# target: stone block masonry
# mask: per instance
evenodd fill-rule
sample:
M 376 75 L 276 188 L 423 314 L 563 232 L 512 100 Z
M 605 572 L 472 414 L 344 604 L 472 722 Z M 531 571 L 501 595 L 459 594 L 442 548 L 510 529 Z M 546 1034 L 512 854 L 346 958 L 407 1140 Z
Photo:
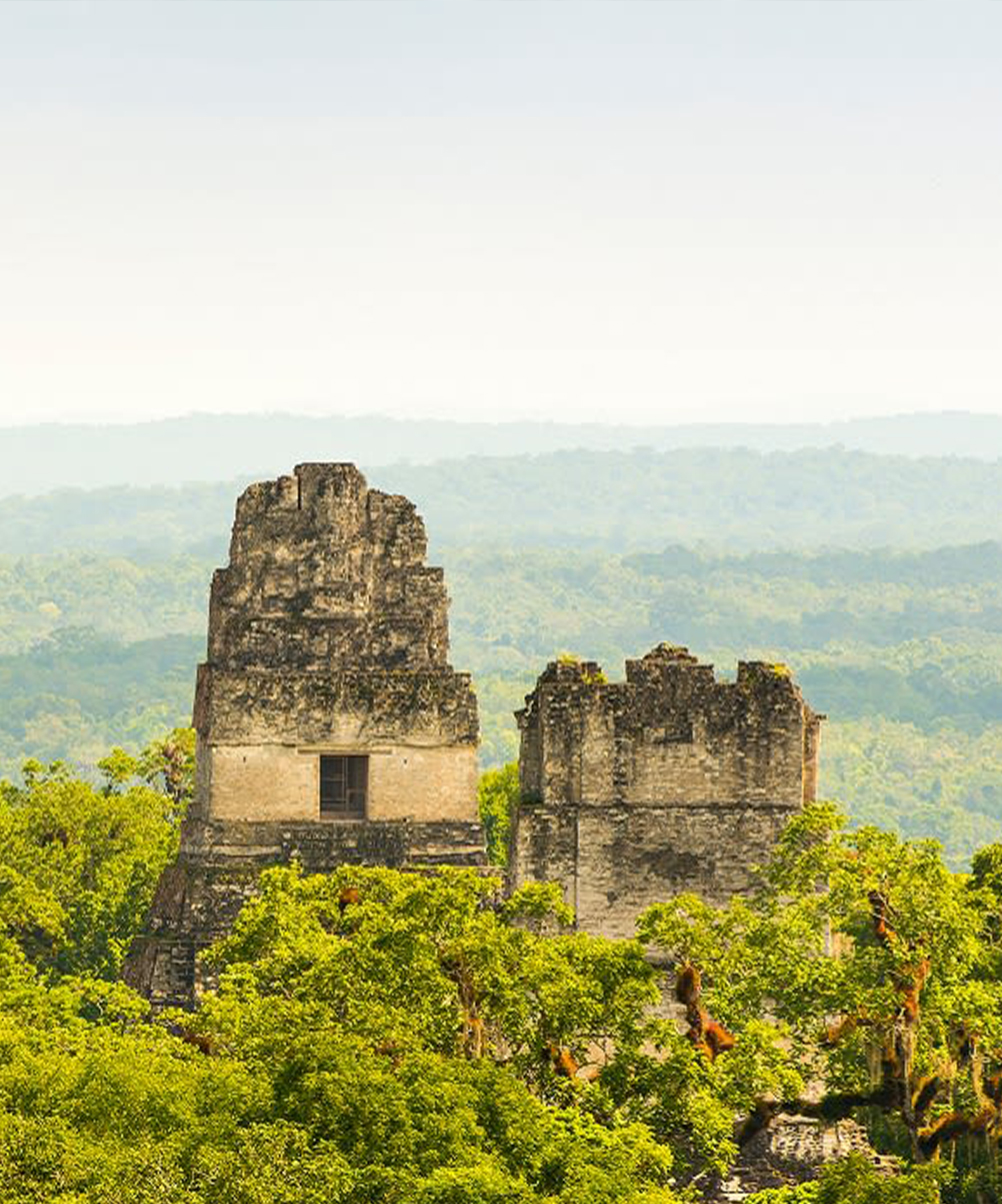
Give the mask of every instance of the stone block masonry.
M 820 716 L 811 711 L 785 666 L 753 662 L 739 663 L 736 682 L 718 682 L 710 665 L 699 663 L 686 649 L 662 644 L 641 659 L 626 662 L 626 681 L 610 684 L 594 662 L 551 662 L 517 715 L 521 736 L 519 804 L 510 841 L 509 888 L 540 878 L 559 881 L 582 929 L 614 937 L 633 936 L 636 915 L 648 905 L 684 891 L 693 891 L 716 904 L 751 887 L 753 867 L 766 861 L 784 824 L 816 794 Z
M 180 855 L 159 885 L 146 932 L 129 954 L 125 978 L 159 1004 L 190 1004 L 201 987 L 196 953 L 228 929 L 264 866 L 297 858 L 309 869 L 323 871 L 345 863 L 380 864 L 402 868 L 422 864 L 482 865 L 484 845 L 476 814 L 478 708 L 468 675 L 455 672 L 448 663 L 448 600 L 441 568 L 427 566 L 424 524 L 409 500 L 369 489 L 362 474 L 351 464 L 303 464 L 290 476 L 251 485 L 238 500 L 228 566 L 214 573 L 210 598 L 207 660 L 198 669 L 194 710 L 197 745 L 197 790 L 183 826 Z
M 190 1005 L 205 985 L 196 955 L 227 932 L 265 866 L 297 859 L 310 871 L 324 872 L 346 863 L 408 868 L 429 865 L 484 865 L 483 840 L 476 812 L 478 707 L 469 677 L 448 664 L 448 599 L 441 569 L 427 566 L 425 528 L 411 501 L 371 489 L 351 464 L 303 464 L 290 476 L 251 485 L 238 500 L 227 567 L 216 570 L 211 587 L 207 658 L 197 672 L 194 711 L 197 745 L 197 790 L 183 825 L 179 857 L 161 878 L 146 929 L 126 959 L 125 978 L 158 1004 Z M 627 661 L 625 682 L 609 683 L 593 662 L 550 663 L 521 712 L 520 798 L 510 842 L 509 889 L 531 880 L 560 882 L 582 929 L 615 937 L 633 935 L 636 915 L 651 903 L 690 890 L 716 903 L 750 887 L 752 865 L 765 861 L 787 819 L 815 795 L 819 722 L 783 666 L 742 662 L 735 683 L 723 683 L 683 648 L 660 645 L 642 659 Z

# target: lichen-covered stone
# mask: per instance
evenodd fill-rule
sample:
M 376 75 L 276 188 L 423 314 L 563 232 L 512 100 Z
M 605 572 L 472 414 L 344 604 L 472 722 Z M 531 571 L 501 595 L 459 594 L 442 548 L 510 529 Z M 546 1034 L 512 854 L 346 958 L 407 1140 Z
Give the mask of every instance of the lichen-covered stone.
M 611 936 L 632 936 L 636 915 L 648 905 L 682 891 L 695 891 L 716 904 L 750 887 L 753 866 L 766 861 L 785 822 L 816 794 L 819 716 L 810 710 L 785 666 L 741 662 L 735 683 L 717 681 L 711 665 L 699 663 L 686 649 L 662 644 L 644 657 L 626 663 L 626 681 L 611 684 L 594 662 L 562 661 L 549 664 L 517 717 L 521 733 L 520 798 L 510 843 L 509 885 L 516 886 L 528 880 L 558 880 L 583 929 Z
M 264 866 L 297 858 L 307 869 L 321 871 L 349 862 L 404 867 L 420 864 L 482 865 L 484 854 L 476 801 L 478 720 L 476 700 L 468 675 L 455 672 L 448 663 L 448 600 L 441 569 L 425 566 L 426 538 L 422 520 L 409 500 L 368 489 L 363 475 L 351 464 L 305 464 L 286 477 L 251 485 L 238 500 L 228 566 L 214 573 L 210 599 L 207 661 L 198 668 L 194 713 L 197 742 L 197 790 L 184 824 L 180 857 L 162 876 L 147 928 L 127 959 L 126 978 L 159 1003 L 190 1003 L 198 987 L 196 952 L 228 929 Z M 320 812 L 320 764 L 323 756 L 366 758 L 365 817 L 333 818 Z
M 477 705 L 469 678 L 448 665 L 448 601 L 441 570 L 425 566 L 425 526 L 408 500 L 369 489 L 362 474 L 350 464 L 306 464 L 289 476 L 249 486 L 238 501 L 228 565 L 213 575 L 207 660 L 198 670 L 194 714 L 197 742 L 197 781 L 178 860 L 162 876 L 148 926 L 127 961 L 126 977 L 159 1003 L 190 1003 L 198 987 L 196 952 L 229 928 L 263 866 L 297 859 L 312 871 L 349 863 L 410 867 L 420 864 L 482 865 L 483 847 L 476 806 Z M 632 935 L 636 915 L 648 904 L 681 891 L 697 891 L 715 903 L 749 887 L 752 866 L 766 859 L 783 824 L 815 792 L 819 722 L 782 665 L 741 663 L 735 683 L 721 682 L 683 648 L 661 645 L 640 660 L 627 661 L 625 682 L 610 684 L 594 662 L 549 664 L 519 715 L 521 805 L 514 819 L 508 882 L 560 881 L 582 928 L 612 936 Z M 320 814 L 321 758 L 365 757 L 367 783 L 363 817 Z
M 862 1126 L 850 1119 L 830 1122 L 796 1114 L 781 1114 L 767 1128 L 756 1134 L 742 1150 L 733 1168 L 724 1179 L 707 1185 L 703 1197 L 707 1204 L 736 1204 L 763 1190 L 790 1187 L 816 1179 L 824 1166 L 854 1154 L 865 1158 L 884 1174 L 893 1175 L 900 1167 L 895 1159 L 876 1154 Z

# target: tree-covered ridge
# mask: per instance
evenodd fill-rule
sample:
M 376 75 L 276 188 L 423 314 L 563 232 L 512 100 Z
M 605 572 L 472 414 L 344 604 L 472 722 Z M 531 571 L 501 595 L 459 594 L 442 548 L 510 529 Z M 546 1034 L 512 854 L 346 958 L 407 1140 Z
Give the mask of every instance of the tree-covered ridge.
M 529 547 L 656 551 L 670 544 L 699 545 L 730 552 L 791 548 L 927 549 L 999 538 L 1002 497 L 1002 462 L 876 455 L 830 447 L 788 452 L 757 452 L 746 448 L 609 451 L 568 450 L 536 455 L 480 456 L 421 464 L 394 463 L 368 472 L 371 487 L 408 496 L 424 516 L 434 548 L 487 544 L 512 549 Z M 227 482 L 141 488 L 65 489 L 35 497 L 0 497 L 0 548 L 6 555 L 85 549 L 133 556 L 201 550 L 216 555 L 225 548 L 236 496 L 249 478 L 239 477 Z M 288 473 L 298 456 L 276 467 Z
M 476 456 L 516 456 L 531 448 L 537 455 L 577 449 L 628 452 L 632 449 L 749 448 L 764 452 L 843 447 L 870 453 L 915 457 L 965 456 L 988 462 L 1002 457 L 1002 417 L 956 411 L 846 420 L 831 423 L 634 425 L 511 421 L 498 423 L 397 419 L 385 416 L 310 416 L 290 414 L 198 414 L 141 423 L 91 424 L 51 423 L 4 428 L 5 474 L 0 483 L 0 493 L 37 495 L 66 486 L 92 490 L 148 483 L 161 484 L 275 476 L 302 460 L 304 447 L 315 461 L 350 461 L 363 465 L 418 464 Z
M 808 651 L 861 644 L 874 650 L 911 645 L 906 671 L 922 656 L 922 642 L 978 633 L 983 643 L 970 652 L 988 665 L 994 637 L 1002 637 L 1002 544 L 992 542 L 917 553 L 878 551 L 720 555 L 679 546 L 659 552 L 623 555 L 578 549 L 440 548 L 453 600 L 451 619 L 455 655 L 471 656 L 488 668 L 537 663 L 565 644 L 586 646 L 602 659 L 616 661 L 678 626 L 691 646 L 721 652 L 721 659 L 749 645 Z M 0 557 L 0 653 L 18 652 L 62 627 L 92 627 L 128 641 L 175 633 L 204 634 L 208 581 L 220 558 L 212 554 L 133 558 L 79 552 Z M 984 682 L 995 680 L 985 667 Z
M 135 752 L 166 728 L 190 723 L 195 665 L 204 653 L 204 636 L 173 635 L 127 643 L 89 629 L 61 629 L 29 651 L 0 657 L 0 774 L 16 775 L 27 749 L 32 749 L 40 759 L 92 763 L 116 740 Z
M 25 652 L 35 643 L 63 629 L 93 628 L 97 633 L 128 643 L 172 635 L 202 635 L 204 642 L 209 583 L 215 559 L 186 553 L 152 560 L 84 551 L 42 555 L 0 556 L 0 656 Z
M 901 1159 L 902 1172 L 889 1179 L 858 1160 L 834 1166 L 814 1185 L 763 1197 L 756 1204 L 891 1204 L 976 1204 L 996 1197 L 1002 1061 L 1002 846 L 980 850 L 971 876 L 950 873 L 930 844 L 905 842 L 871 828 L 848 833 L 832 808 L 814 807 L 790 825 L 754 896 L 715 910 L 686 895 L 651 908 L 639 921 L 640 940 L 615 942 L 567 930 L 569 914 L 552 888 L 531 885 L 504 901 L 496 879 L 457 869 L 417 874 L 344 866 L 331 875 L 306 877 L 294 866 L 269 869 L 230 934 L 209 955 L 220 983 L 194 1013 L 151 1017 L 145 1003 L 114 979 L 123 953 L 140 924 L 157 874 L 175 848 L 179 807 L 191 785 L 191 747 L 181 732 L 132 759 L 119 751 L 101 760 L 102 787 L 80 782 L 60 766 L 28 765 L 25 785 L 0 787 L 0 1148 L 3 1196 L 13 1204 L 266 1204 L 502 1204 L 697 1204 L 754 1131 L 792 1109 L 824 1117 L 852 1115 L 866 1123 L 876 1147 Z
M 965 863 L 976 846 L 1002 837 L 1002 801 L 997 787 L 1002 748 L 1002 545 L 990 543 L 928 551 L 716 554 L 682 547 L 619 556 L 596 550 L 443 549 L 451 597 L 452 662 L 474 674 L 480 704 L 483 764 L 502 765 L 517 753 L 513 715 L 548 659 L 565 650 L 598 658 L 611 678 L 621 675 L 623 661 L 670 637 L 728 672 L 740 656 L 789 663 L 814 707 L 829 714 L 822 745 L 822 792 L 845 801 L 856 818 L 943 840 L 953 865 Z M 72 553 L 0 559 L 0 772 L 15 774 L 26 747 L 47 759 L 94 760 L 116 740 L 136 750 L 165 726 L 189 722 L 195 663 L 204 655 L 206 594 L 216 555 L 143 559 Z

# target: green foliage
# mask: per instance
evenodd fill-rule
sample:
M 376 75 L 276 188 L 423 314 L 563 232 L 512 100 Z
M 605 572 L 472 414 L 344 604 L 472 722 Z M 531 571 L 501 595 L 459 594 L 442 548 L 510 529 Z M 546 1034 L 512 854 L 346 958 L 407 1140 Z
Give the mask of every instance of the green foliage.
M 204 629 L 210 562 L 206 556 L 190 555 L 143 557 L 97 554 L 97 532 L 91 529 L 83 541 L 59 555 L 51 555 L 52 543 L 44 538 L 32 547 L 30 555 L 0 556 L 0 653 L 8 655 L 22 651 L 62 628 L 97 631 L 130 642 L 158 638 L 173 632 L 197 632 Z M 219 529 L 225 532 L 230 519 L 224 519 Z M 9 541 L 2 544 L 5 552 L 12 546 Z
M 0 1197 L 13 1202 L 475 1204 L 663 1204 L 736 1156 L 734 1120 L 765 1100 L 804 1102 L 864 1119 L 880 1146 L 921 1162 L 920 1133 L 949 1110 L 971 1114 L 1002 1057 L 1002 546 L 916 547 L 997 535 L 999 474 L 992 465 L 914 463 L 845 453 L 641 452 L 396 467 L 372 479 L 418 501 L 450 578 L 454 662 L 474 670 L 485 736 L 479 802 L 494 861 L 502 861 L 517 781 L 512 715 L 555 646 L 579 647 L 618 674 L 622 660 L 670 637 L 728 669 L 739 656 L 791 667 L 812 703 L 827 713 L 822 786 L 851 806 L 856 831 L 831 807 L 812 808 L 789 828 L 756 896 L 716 910 L 687 895 L 650 909 L 640 927 L 646 943 L 703 970 L 701 1005 L 735 1035 L 734 1048 L 712 1060 L 654 1006 L 674 985 L 635 942 L 611 943 L 571 932 L 559 889 L 537 884 L 502 903 L 494 880 L 450 871 L 422 877 L 356 868 L 314 879 L 293 868 L 270 871 L 228 940 L 212 953 L 221 987 L 195 1014 L 151 1021 L 145 1004 L 114 979 L 164 864 L 176 849 L 177 821 L 192 787 L 193 738 L 184 723 L 203 642 L 208 575 L 221 560 L 236 487 L 76 494 L 0 503 L 0 535 L 9 554 L 0 561 L 0 771 L 21 778 L 0 788 Z M 995 1134 L 951 1140 L 942 1163 L 886 1180 L 858 1159 L 825 1170 L 817 1183 L 764 1196 L 765 1201 L 932 1204 L 940 1177 L 950 1204 L 979 1204 L 999 1197 Z M 924 1117 L 915 1115 L 911 1092 L 931 1074 L 943 1081 Z M 91 782 L 79 779 L 59 758 L 93 761 L 114 743 Z M 934 835 L 947 843 L 947 865 L 933 845 L 909 838 Z M 850 550 L 817 552 L 818 532 Z M 205 1036 L 210 1057 L 176 1034 Z M 969 877 L 949 871 L 973 855 Z M 889 932 L 877 933 L 874 895 Z M 345 906 L 344 885 L 362 897 Z
M 783 1056 L 774 1069 L 791 1076 L 786 1085 L 768 1084 L 766 1096 L 803 1108 L 789 1091 L 794 1078 L 826 1084 L 821 1116 L 881 1115 L 880 1131 L 900 1152 L 920 1161 L 938 1155 L 938 1146 L 926 1136 L 935 1117 L 953 1110 L 972 1119 L 983 1111 L 985 1075 L 1002 1069 L 1002 989 L 997 898 L 976 879 L 949 872 L 932 841 L 906 842 L 874 828 L 847 831 L 844 817 L 828 804 L 811 807 L 790 823 L 754 897 L 717 909 L 686 895 L 648 909 L 639 923 L 640 938 L 701 970 L 703 991 L 700 1003 L 737 1033 L 739 1050 L 746 1030 L 768 1012 L 782 1040 Z M 983 1146 L 984 1136 L 959 1134 L 965 1157 Z M 857 1198 L 881 1200 L 877 1181 Z M 924 1084 L 936 1084 L 922 1105 L 915 1103 Z
M 453 868 L 418 874 L 346 865 L 327 876 L 307 876 L 295 865 L 267 870 L 228 937 L 206 955 L 220 979 L 196 1012 L 150 1018 L 146 1004 L 113 978 L 124 949 L 137 929 L 158 869 L 175 848 L 178 803 L 136 779 L 186 762 L 191 737 L 177 731 L 135 758 L 117 751 L 104 760 L 104 788 L 80 781 L 63 765 L 26 764 L 23 785 L 0 789 L 0 1167 L 6 1200 L 91 1204 L 329 1203 L 680 1204 L 710 1173 L 725 1172 L 737 1153 L 734 1122 L 766 1099 L 867 1120 L 878 1142 L 906 1157 L 905 1172 L 888 1178 L 857 1157 L 826 1168 L 816 1182 L 755 1197 L 762 1204 L 937 1204 L 977 1204 L 998 1190 L 990 1139 L 959 1137 L 948 1161 L 927 1166 L 919 1137 L 938 1113 L 969 1112 L 1002 1060 L 1002 965 L 997 846 L 979 852 L 971 875 L 951 874 L 930 842 L 907 842 L 873 828 L 851 830 L 834 806 L 812 806 L 788 826 L 754 896 L 719 909 L 686 895 L 648 909 L 638 927 L 647 946 L 574 933 L 558 888 L 536 883 L 502 900 L 498 878 Z M 701 971 L 699 1007 L 733 1033 L 734 1048 L 709 1058 L 660 1007 L 683 960 Z M 930 1072 L 943 1083 L 924 1118 L 910 1116 L 905 1101 Z M 874 1067 L 892 1049 L 899 1090 L 882 1094 Z M 901 1002 L 919 961 L 928 959 L 912 1020 Z M 829 1041 L 831 1024 L 847 1018 L 857 1022 Z M 974 1041 L 978 1058 L 959 1052 Z
M 139 764 L 138 759 L 117 746 L 107 756 L 97 761 L 97 768 L 105 779 L 105 792 L 110 793 L 119 788 L 130 780 L 139 776 Z
M 161 871 L 177 849 L 178 801 L 143 784 L 122 788 L 123 778 L 134 776 L 130 760 L 118 751 L 105 761 L 107 777 L 116 787 L 99 790 L 72 775 L 64 764 L 24 763 L 24 786 L 0 782 L 0 929 L 41 972 L 65 974 L 88 974 L 113 980 L 149 904 Z
M 0 698 L 4 699 L 0 720 L 0 774 L 16 775 L 28 748 L 44 761 L 68 759 L 93 765 L 112 744 L 120 744 L 134 756 L 163 731 L 187 722 L 191 710 L 195 665 L 204 647 L 204 636 L 167 636 L 126 644 L 91 630 L 61 630 L 31 650 L 0 657 Z
M 175 728 L 166 737 L 152 741 L 137 758 L 117 747 L 97 762 L 97 767 L 105 779 L 105 793 L 113 793 L 131 780 L 137 779 L 153 786 L 179 806 L 186 806 L 193 796 L 195 780 L 195 733 L 193 728 Z
M 537 931 L 544 931 L 551 923 L 559 930 L 574 924 L 574 911 L 564 902 L 561 884 L 553 882 L 544 883 L 528 882 L 500 904 L 500 913 L 507 921 L 516 921 L 524 925 L 535 926 Z
M 863 1156 L 856 1155 L 824 1169 L 817 1180 L 798 1186 L 767 1190 L 756 1193 L 748 1199 L 747 1204 L 940 1204 L 939 1178 L 930 1167 L 920 1167 L 892 1175 L 874 1168 Z
M 913 724 L 877 718 L 825 724 L 822 737 L 823 787 L 828 794 L 843 801 L 856 821 L 892 830 L 907 838 L 933 837 L 943 844 L 948 863 L 957 870 L 966 864 L 979 846 L 1002 839 L 1002 726 L 996 723 L 978 731 L 943 723 L 925 733 Z
M 546 937 L 568 917 L 557 890 L 534 886 L 499 905 L 497 881 L 474 872 L 442 871 L 429 877 L 347 866 L 331 877 L 304 878 L 296 867 L 270 870 L 231 934 L 211 955 L 221 973 L 221 989 L 195 1014 L 150 1020 L 147 1005 L 113 977 L 141 920 L 157 874 L 176 847 L 177 800 L 134 781 L 184 763 L 189 734 L 177 731 L 135 759 L 118 750 L 103 760 L 104 788 L 79 780 L 63 765 L 26 764 L 22 786 L 0 787 L 0 1167 L 4 1200 L 80 1204 L 292 1204 L 519 1201 L 525 1204 L 672 1204 L 670 1148 L 646 1125 L 612 1113 L 598 1088 L 557 1077 L 548 1050 L 553 1042 L 585 1056 L 595 1046 L 635 1050 L 656 988 L 639 946 L 580 936 Z M 209 1057 L 182 1037 L 192 1029 L 208 1038 Z M 344 901 L 347 884 L 358 890 L 358 903 Z
M 976 887 L 987 889 L 1002 903 L 1002 844 L 997 843 L 978 849 L 972 860 L 972 882 Z
M 179 806 L 186 806 L 194 796 L 196 764 L 195 760 L 196 738 L 194 729 L 189 727 L 176 727 L 163 738 L 153 740 L 142 752 L 137 763 L 138 774 L 143 780 L 157 788 Z
M 992 543 L 919 552 L 760 552 L 738 555 L 671 546 L 658 553 L 607 551 L 580 543 L 573 550 L 489 544 L 440 548 L 452 595 L 453 661 L 474 671 L 482 724 L 481 760 L 484 767 L 501 767 L 517 754 L 516 710 L 556 646 L 582 648 L 616 677 L 626 656 L 635 656 L 665 638 L 681 640 L 728 672 L 738 657 L 789 665 L 812 704 L 829 715 L 822 744 L 822 791 L 848 804 L 855 820 L 943 841 L 951 865 L 965 865 L 976 847 L 1002 838 L 1002 550 Z M 0 773 L 16 774 L 26 747 L 46 761 L 61 758 L 91 763 L 115 742 L 133 756 L 160 731 L 188 721 L 196 662 L 204 650 L 205 600 L 212 569 L 225 554 L 221 541 L 233 502 L 214 519 L 185 513 L 192 539 L 216 538 L 210 553 L 170 556 L 163 551 L 101 556 L 77 551 L 56 555 L 0 558 Z M 99 501 L 91 498 L 90 526 L 78 533 L 81 541 L 104 539 Z M 180 520 L 163 533 L 166 543 L 185 527 Z M 147 513 L 152 539 L 163 521 Z
M 764 454 L 746 447 L 603 451 L 576 450 L 443 460 L 443 430 L 436 431 L 432 464 L 391 464 L 368 473 L 375 487 L 407 495 L 418 505 L 434 538 L 453 545 L 504 544 L 509 547 L 656 548 L 675 542 L 733 549 L 931 547 L 996 538 L 1002 490 L 996 464 L 956 458 L 881 456 L 830 447 Z M 192 549 L 210 539 L 221 546 L 242 481 L 169 487 L 63 490 L 40 497 L 0 499 L 0 544 L 11 552 L 85 548 L 135 556 L 165 555 Z M 303 435 L 283 456 L 273 448 L 251 458 L 256 466 L 270 461 L 273 472 L 287 470 L 298 454 L 292 447 L 317 446 L 315 435 Z M 217 463 L 218 435 L 192 439 L 181 457 L 187 475 L 195 448 L 212 445 Z M 62 479 L 82 479 L 77 439 Z M 28 459 L 34 488 L 40 465 L 51 458 L 50 452 Z M 539 452 L 548 432 L 538 429 L 523 437 Z M 328 445 L 343 455 L 346 444 L 340 437 Z M 146 479 L 163 471 L 160 457 Z M 44 432 L 47 450 L 53 433 Z
M 670 1150 L 643 1124 L 614 1117 L 597 1090 L 556 1078 L 546 1050 L 551 1044 L 573 1049 L 583 1058 L 593 1045 L 632 1052 L 641 1038 L 645 1011 L 655 998 L 652 973 L 635 945 L 582 936 L 548 937 L 508 920 L 547 910 L 538 889 L 498 910 L 490 905 L 498 884 L 471 871 L 443 871 L 431 878 L 346 866 L 327 877 L 304 878 L 295 868 L 266 871 L 260 896 L 245 908 L 232 934 L 212 955 L 221 974 L 219 995 L 204 1004 L 198 1023 L 236 1056 L 280 1070 L 283 1115 L 314 1128 L 356 1166 L 395 1184 L 404 1198 L 425 1200 L 512 1199 L 528 1201 L 669 1201 Z M 356 889 L 360 902 L 342 908 L 344 887 Z
M 519 800 L 518 762 L 510 762 L 501 768 L 488 770 L 481 774 L 478 784 L 478 808 L 485 835 L 488 859 L 491 864 L 504 866 L 507 862 L 511 815 Z

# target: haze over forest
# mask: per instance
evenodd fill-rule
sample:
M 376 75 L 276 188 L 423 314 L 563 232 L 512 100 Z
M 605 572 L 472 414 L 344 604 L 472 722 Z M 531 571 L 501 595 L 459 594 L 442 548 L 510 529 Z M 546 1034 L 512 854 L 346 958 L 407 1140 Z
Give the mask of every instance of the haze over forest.
M 33 495 L 65 487 L 97 488 L 116 485 L 173 485 L 275 475 L 303 460 L 349 460 L 369 467 L 400 463 L 424 464 L 469 456 L 539 455 L 563 450 L 628 451 L 643 447 L 657 451 L 691 448 L 744 448 L 764 452 L 836 447 L 883 455 L 914 457 L 955 456 L 991 461 L 1002 458 L 1002 415 L 945 411 L 796 424 L 726 423 L 651 425 L 538 421 L 472 422 L 369 416 L 316 417 L 278 413 L 202 414 L 133 423 L 54 423 L 0 427 L 4 471 L 0 483 L 0 498 L 12 494 Z
M 746 1204 L 986 1204 L 1002 1201 L 1002 342 L 1002 5 L 699 0 L 378 0 L 5 0 L 0 5 L 0 1196 L 3 1204 Z M 423 807 L 367 796 L 362 826 L 328 826 L 328 803 L 359 804 L 360 747 L 316 749 L 314 820 L 274 823 L 278 778 L 233 793 L 196 758 L 191 713 L 213 570 L 226 563 L 235 502 L 244 487 L 312 461 L 354 461 L 373 487 L 413 499 L 450 592 L 450 662 L 473 676 L 480 714 L 480 779 L 438 811 L 463 806 L 462 861 L 479 861 L 473 816 L 479 815 L 487 864 L 460 868 L 437 833 L 419 873 L 395 870 Z M 742 808 L 736 836 L 699 808 L 663 813 L 688 834 L 667 847 L 638 835 L 650 817 L 616 807 L 599 842 L 560 818 L 540 840 L 539 881 L 511 891 L 510 820 L 521 806 L 514 711 L 553 657 L 596 659 L 610 680 L 661 641 L 686 647 L 729 679 L 742 659 L 768 662 L 759 679 L 787 692 L 787 667 L 823 722 L 818 803 L 796 813 L 768 854 L 775 807 Z M 599 936 L 583 903 L 622 904 L 638 874 L 661 883 L 629 941 Z M 446 781 L 436 754 L 401 758 L 421 791 Z M 717 895 L 750 871 L 751 890 L 718 908 L 675 885 Z M 425 673 L 391 692 L 408 705 L 440 693 Z M 183 963 L 188 1011 L 156 1008 Z M 607 839 L 613 860 L 595 877 L 580 854 Z M 203 941 L 201 987 L 189 997 L 191 958 Z
M 829 714 L 823 742 L 822 792 L 840 799 L 856 817 L 943 840 L 954 863 L 962 865 L 976 845 L 1002 837 L 1002 465 L 992 453 L 1002 419 L 924 415 L 812 428 L 628 428 L 519 424 L 492 426 L 354 419 L 192 417 L 161 424 L 92 428 L 35 427 L 3 432 L 5 491 L 0 507 L 0 770 L 14 775 L 25 756 L 93 761 L 115 743 L 137 748 L 166 728 L 188 721 L 196 662 L 203 656 L 208 582 L 214 567 L 224 563 L 235 498 L 248 480 L 289 470 L 296 461 L 358 458 L 375 487 L 412 497 L 427 522 L 433 561 L 444 564 L 452 600 L 452 661 L 473 672 L 480 697 L 483 765 L 502 764 L 516 753 L 513 711 L 549 658 L 568 651 L 600 660 L 612 677 L 659 640 L 684 643 L 729 674 L 740 657 L 789 662 L 813 706 Z M 29 493 L 22 482 L 47 480 L 76 486 Z M 701 441 L 727 434 L 732 446 L 703 446 Z

